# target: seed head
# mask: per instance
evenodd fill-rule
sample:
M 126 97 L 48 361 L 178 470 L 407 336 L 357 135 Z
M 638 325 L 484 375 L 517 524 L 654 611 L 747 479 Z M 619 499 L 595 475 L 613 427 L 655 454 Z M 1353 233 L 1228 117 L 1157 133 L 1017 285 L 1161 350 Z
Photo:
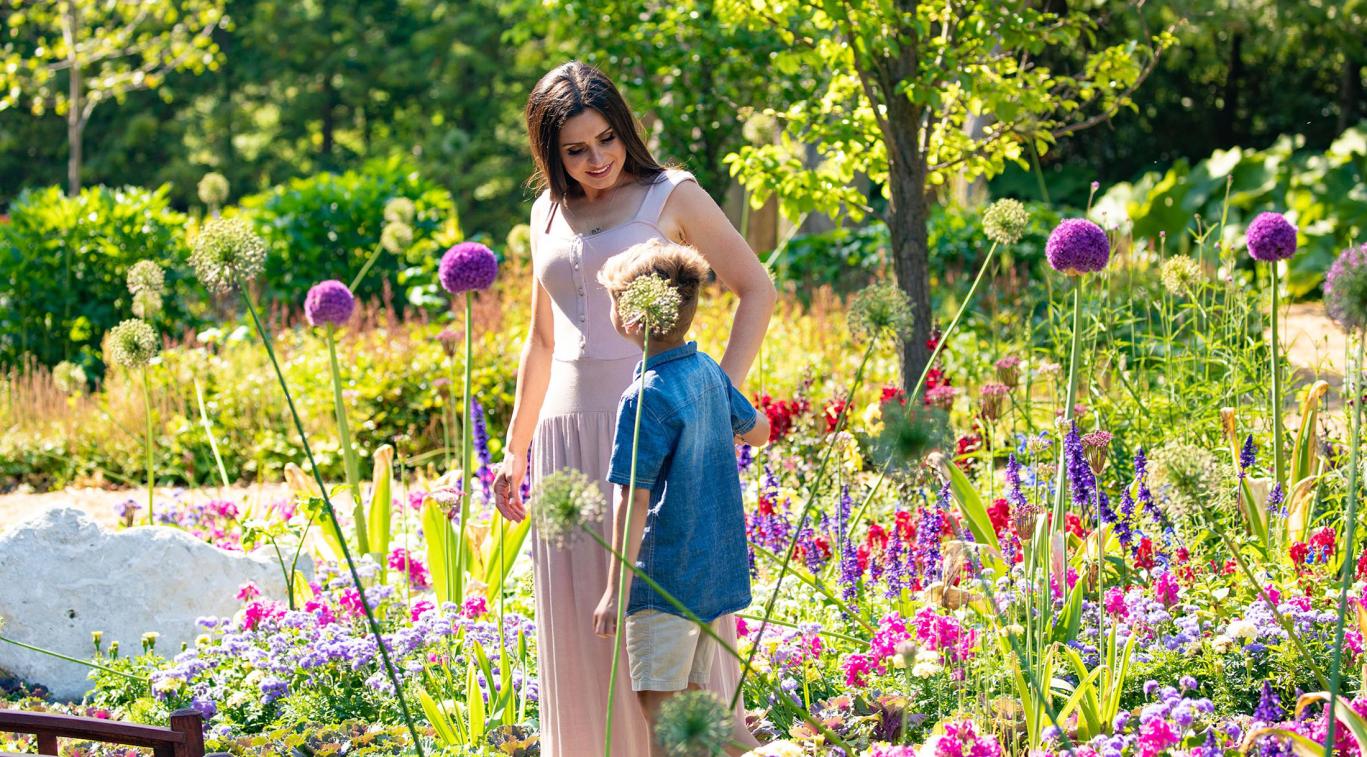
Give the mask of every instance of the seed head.
M 412 200 L 406 197 L 396 197 L 389 200 L 384 206 L 383 217 L 387 224 L 401 224 L 406 225 L 411 224 L 416 212 L 416 207 Z
M 867 287 L 854 296 L 850 303 L 848 316 L 851 330 L 859 337 L 873 339 L 886 335 L 900 340 L 908 335 L 914 322 L 910 301 L 907 296 L 894 282 L 880 281 Z
M 413 241 L 413 230 L 408 224 L 400 221 L 394 221 L 386 224 L 382 230 L 380 241 L 381 246 L 387 251 L 393 254 L 401 254 Z
M 267 251 L 265 242 L 253 230 L 246 218 L 237 218 L 213 219 L 206 223 L 196 240 L 190 259 L 191 264 L 200 280 L 213 292 L 220 293 L 231 291 L 239 282 L 246 282 L 255 278 L 263 270 Z
M 1202 270 L 1200 264 L 1189 256 L 1179 255 L 1166 259 L 1162 264 L 1160 274 L 1162 283 L 1165 289 L 1174 296 L 1183 296 L 1190 295 L 1199 284 L 1202 279 Z
M 665 279 L 659 276 L 648 274 L 635 277 L 616 299 L 617 314 L 625 325 L 648 324 L 651 333 L 656 335 L 667 333 L 673 330 L 678 320 L 683 301 L 681 293 Z
M 991 241 L 1004 245 L 1012 244 L 1019 240 L 1027 228 L 1030 219 L 1029 214 L 1022 203 L 1013 199 L 1001 199 L 991 204 L 983 213 L 982 222 L 984 233 Z
M 532 494 L 531 501 L 533 518 L 540 536 L 562 547 L 573 541 L 581 527 L 593 525 L 601 519 L 606 508 L 605 500 L 599 486 L 578 469 L 565 468 L 548 475 L 539 482 Z
M 151 326 L 139 319 L 126 319 L 109 331 L 110 358 L 115 364 L 129 368 L 138 368 L 146 366 L 158 353 L 157 335 Z
M 704 690 L 691 690 L 673 696 L 661 706 L 655 732 L 656 738 L 670 757 L 711 757 L 722 754 L 729 739 L 731 728 L 731 716 L 724 704 L 711 692 Z
M 160 294 L 164 292 L 165 284 L 165 275 L 163 270 L 156 262 L 149 260 L 142 260 L 130 267 L 126 275 L 126 281 L 130 293 L 135 295 L 143 291 L 149 291 L 155 294 Z
M 163 299 L 160 293 L 149 290 L 142 290 L 134 294 L 131 309 L 135 316 L 145 319 L 151 319 L 161 312 L 163 304 Z
M 216 208 L 220 206 L 227 200 L 229 193 L 229 183 L 223 175 L 217 172 L 209 172 L 204 175 L 198 183 L 197 188 L 198 196 L 202 203 L 211 208 Z

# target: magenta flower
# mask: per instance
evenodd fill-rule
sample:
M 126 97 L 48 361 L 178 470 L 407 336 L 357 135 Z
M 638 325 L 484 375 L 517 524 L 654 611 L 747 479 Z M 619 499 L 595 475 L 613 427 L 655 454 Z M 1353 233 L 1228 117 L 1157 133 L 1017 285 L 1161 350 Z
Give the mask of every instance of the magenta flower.
M 1246 235 L 1248 249 L 1251 257 L 1261 262 L 1274 262 L 1289 258 L 1295 253 L 1297 244 L 1297 229 L 1279 213 L 1271 212 L 1263 212 L 1256 217 L 1248 227 Z
M 452 247 L 442 257 L 439 267 L 439 276 L 441 284 L 445 290 L 452 294 L 458 294 L 472 290 L 482 290 L 488 288 L 496 278 L 498 270 L 498 263 L 495 254 L 485 245 L 474 242 L 463 242 Z
M 1097 224 L 1085 219 L 1064 219 L 1051 233 L 1046 244 L 1046 254 L 1051 267 L 1067 275 L 1075 275 L 1100 271 L 1108 264 L 1110 253 L 1110 244 L 1105 232 Z
M 310 325 L 343 325 L 351 316 L 355 307 L 355 298 L 345 284 L 337 280 L 326 280 L 310 288 L 305 298 L 305 314 Z

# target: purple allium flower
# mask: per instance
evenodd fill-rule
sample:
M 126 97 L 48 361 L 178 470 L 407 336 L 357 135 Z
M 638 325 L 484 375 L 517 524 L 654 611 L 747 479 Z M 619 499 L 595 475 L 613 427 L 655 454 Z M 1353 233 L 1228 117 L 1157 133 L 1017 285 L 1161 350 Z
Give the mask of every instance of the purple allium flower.
M 1324 285 L 1324 300 L 1327 312 L 1344 330 L 1367 329 L 1367 245 L 1361 245 L 1344 251 L 1330 267 L 1326 275 Z
M 1086 219 L 1064 219 L 1051 233 L 1046 244 L 1046 255 L 1051 266 L 1056 270 L 1069 275 L 1101 271 L 1109 261 L 1110 244 L 1105 232 L 1096 224 Z
M 355 299 L 346 285 L 337 280 L 326 280 L 310 288 L 305 298 L 305 315 L 310 325 L 343 325 L 351 316 L 355 307 Z
M 445 290 L 452 294 L 458 294 L 472 290 L 482 290 L 488 288 L 496 278 L 498 270 L 498 263 L 495 254 L 485 245 L 475 242 L 463 242 L 452 247 L 442 257 L 439 267 L 439 276 L 441 284 Z
M 1271 212 L 1263 212 L 1258 215 L 1247 228 L 1246 238 L 1250 256 L 1256 260 L 1264 262 L 1274 262 L 1289 258 L 1295 253 L 1297 242 L 1297 229 L 1279 213 Z

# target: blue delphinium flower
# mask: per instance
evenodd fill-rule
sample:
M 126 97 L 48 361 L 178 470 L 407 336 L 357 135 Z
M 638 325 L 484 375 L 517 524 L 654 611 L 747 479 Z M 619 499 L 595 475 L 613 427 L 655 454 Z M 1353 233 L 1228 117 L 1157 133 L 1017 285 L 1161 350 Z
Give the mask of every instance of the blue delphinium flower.
M 1239 477 L 1242 478 L 1246 475 L 1247 471 L 1252 468 L 1256 461 L 1256 449 L 1254 445 L 1253 438 L 1250 433 L 1246 438 L 1241 449 L 1239 460 Z
M 1264 680 L 1258 706 L 1252 714 L 1255 719 L 1267 723 L 1274 723 L 1281 722 L 1285 716 L 1285 712 L 1272 688 L 1270 681 Z

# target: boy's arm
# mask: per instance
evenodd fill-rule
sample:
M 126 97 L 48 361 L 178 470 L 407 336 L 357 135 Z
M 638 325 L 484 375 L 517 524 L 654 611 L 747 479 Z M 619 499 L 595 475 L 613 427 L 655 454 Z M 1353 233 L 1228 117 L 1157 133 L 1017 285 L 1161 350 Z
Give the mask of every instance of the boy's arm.
M 757 412 L 755 425 L 748 431 L 740 436 L 741 440 L 753 447 L 761 447 L 767 445 L 770 435 L 770 424 L 765 414 Z
M 637 488 L 628 502 L 627 495 L 627 485 L 618 485 L 618 494 L 623 506 L 616 509 L 613 519 L 613 547 L 634 566 L 637 562 L 643 538 L 650 498 L 650 489 Z M 597 635 L 606 637 L 615 633 L 619 597 L 617 591 L 624 567 L 619 559 L 612 557 L 609 563 L 607 582 L 599 604 L 594 613 L 594 630 Z M 624 589 L 626 598 L 630 596 L 633 574 L 628 569 Z M 630 513 L 631 532 L 623 539 L 628 509 Z

